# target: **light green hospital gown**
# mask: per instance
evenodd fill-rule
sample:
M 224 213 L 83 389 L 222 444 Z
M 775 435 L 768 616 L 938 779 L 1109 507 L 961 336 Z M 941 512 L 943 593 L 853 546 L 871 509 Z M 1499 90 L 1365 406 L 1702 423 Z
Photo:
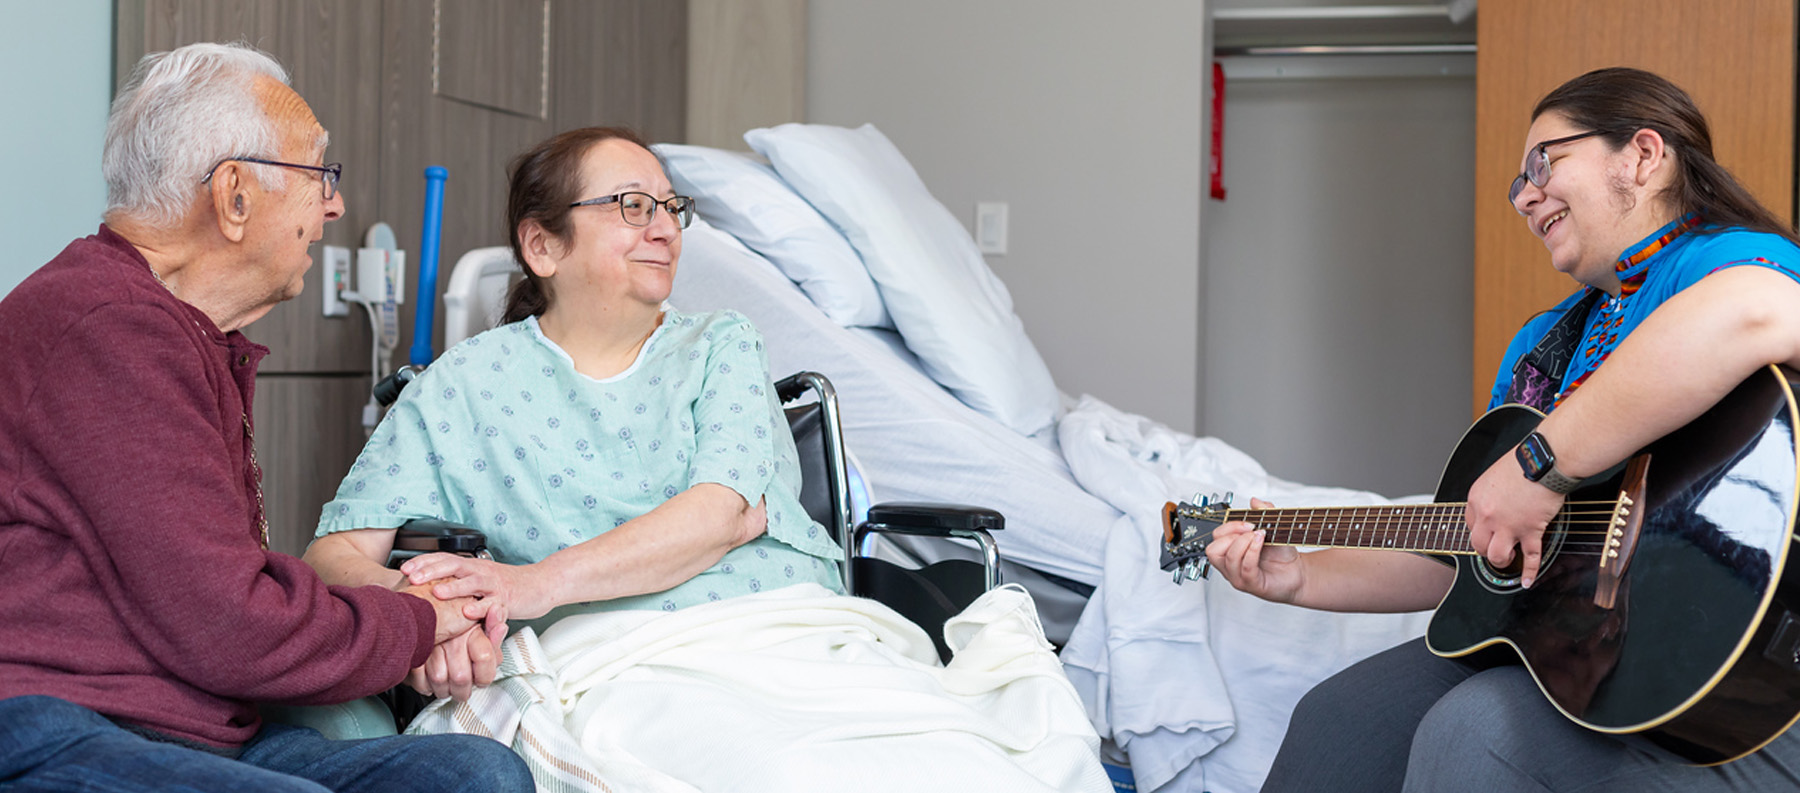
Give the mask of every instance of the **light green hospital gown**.
M 437 518 L 481 528 L 497 561 L 526 564 L 625 524 L 699 482 L 729 486 L 751 503 L 767 497 L 767 534 L 729 552 L 702 574 L 663 592 L 561 608 L 536 623 L 539 627 L 575 611 L 602 609 L 673 609 L 810 581 L 841 591 L 836 563 L 842 553 L 827 531 L 807 515 L 798 500 L 800 477 L 795 447 L 772 387 L 760 333 L 735 311 L 686 316 L 665 306 L 665 317 L 628 370 L 600 381 L 578 373 L 566 353 L 543 335 L 535 318 L 489 330 L 447 351 L 407 388 L 376 430 L 320 519 L 317 535 L 364 528 L 394 528 L 413 518 Z

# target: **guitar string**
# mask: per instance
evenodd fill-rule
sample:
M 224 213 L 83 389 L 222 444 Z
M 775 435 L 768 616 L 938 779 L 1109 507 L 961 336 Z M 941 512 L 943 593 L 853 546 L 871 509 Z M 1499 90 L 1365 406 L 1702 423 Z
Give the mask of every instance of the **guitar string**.
M 1407 542 L 1411 540 L 1449 539 L 1422 535 L 1441 534 L 1450 528 L 1450 524 L 1424 525 L 1429 521 L 1441 521 L 1453 517 L 1460 526 L 1464 502 L 1448 502 L 1421 505 L 1295 508 L 1289 509 L 1225 510 L 1225 521 L 1242 520 L 1271 530 L 1303 535 L 1297 542 L 1273 538 L 1269 542 L 1277 545 L 1322 546 L 1378 549 L 1390 547 L 1379 544 L 1379 540 L 1400 541 L 1402 545 L 1426 545 L 1421 550 L 1472 555 L 1477 553 L 1466 544 L 1456 548 L 1436 547 L 1434 543 Z M 1555 522 L 1562 527 L 1605 526 L 1596 532 L 1567 528 L 1558 533 L 1563 539 L 1557 552 L 1578 556 L 1598 556 L 1610 547 L 1604 539 L 1585 539 L 1596 536 L 1606 538 L 1613 534 L 1617 503 L 1613 501 L 1568 502 Z M 1379 533 L 1362 544 L 1350 543 L 1348 533 L 1360 535 L 1370 531 Z M 1318 533 L 1318 538 L 1306 538 L 1304 534 Z M 1576 506 L 1601 508 L 1597 509 L 1569 509 Z M 1345 521 L 1357 522 L 1352 526 L 1342 526 Z M 1600 515 L 1599 520 L 1586 517 Z

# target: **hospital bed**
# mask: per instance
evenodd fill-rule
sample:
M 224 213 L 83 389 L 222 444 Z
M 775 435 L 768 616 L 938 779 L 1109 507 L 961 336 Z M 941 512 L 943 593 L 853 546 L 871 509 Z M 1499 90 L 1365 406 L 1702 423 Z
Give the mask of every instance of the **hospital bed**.
M 1215 490 L 1262 496 L 1286 506 L 1381 503 L 1373 494 L 1299 485 L 1269 475 L 1252 458 L 1214 438 L 1195 438 L 1088 398 L 1058 393 L 1012 312 L 1010 300 L 962 228 L 877 130 L 787 125 L 746 135 L 768 158 L 691 146 L 657 145 L 678 192 L 697 198 L 700 217 L 685 233 L 671 304 L 691 313 L 728 308 L 744 313 L 764 335 L 772 372 L 817 371 L 831 380 L 841 401 L 843 436 L 865 500 L 982 504 L 1005 515 L 1006 531 L 997 536 L 1004 579 L 1026 585 L 1100 733 L 1122 747 L 1114 760 L 1130 763 L 1141 790 L 1254 791 L 1261 785 L 1294 703 L 1312 684 L 1360 658 L 1423 633 L 1424 615 L 1337 615 L 1273 605 L 1237 593 L 1219 579 L 1176 587 L 1157 565 L 1161 503 Z M 493 323 L 514 265 L 506 248 L 472 251 L 454 267 L 445 301 L 446 346 Z M 930 562 L 954 553 L 901 542 L 880 551 Z

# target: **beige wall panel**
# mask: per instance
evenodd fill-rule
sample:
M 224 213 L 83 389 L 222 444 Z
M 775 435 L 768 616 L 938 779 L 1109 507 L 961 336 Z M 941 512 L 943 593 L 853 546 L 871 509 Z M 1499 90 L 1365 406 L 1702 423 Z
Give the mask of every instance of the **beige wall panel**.
M 805 120 L 807 0 L 691 0 L 689 21 L 690 43 L 687 140 L 693 144 L 748 151 L 741 134 L 750 129 Z
M 1525 320 L 1575 290 L 1575 282 L 1551 269 L 1545 251 L 1503 197 L 1519 170 L 1531 108 L 1543 95 L 1565 81 L 1593 68 L 1621 65 L 1656 71 L 1689 91 L 1713 125 L 1715 156 L 1780 217 L 1792 217 L 1795 167 L 1795 4 L 1789 0 L 1720 0 L 1706 4 L 1676 0 L 1501 0 L 1481 4 L 1478 36 L 1475 228 L 1474 410 L 1482 410 L 1507 343 Z
M 552 51 L 552 124 L 557 131 L 601 124 L 630 126 L 651 142 L 686 142 L 689 11 L 688 3 L 635 1 L 614 3 L 563 2 L 556 5 L 556 37 Z
M 279 375 L 258 377 L 254 409 L 257 450 L 264 474 L 263 489 L 269 523 L 271 549 L 298 555 L 314 535 L 323 505 L 330 500 L 364 444 L 364 434 L 357 418 L 368 398 L 371 380 L 365 376 L 336 377 Z
M 549 0 L 492 0 L 480 3 L 433 0 L 435 45 L 432 51 L 436 93 L 440 96 L 531 118 L 544 118 L 547 114 L 546 76 L 548 69 L 549 26 L 551 22 Z

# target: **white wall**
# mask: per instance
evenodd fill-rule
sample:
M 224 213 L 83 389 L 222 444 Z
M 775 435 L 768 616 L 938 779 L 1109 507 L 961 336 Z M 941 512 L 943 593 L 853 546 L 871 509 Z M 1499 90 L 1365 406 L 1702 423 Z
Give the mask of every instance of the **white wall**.
M 99 163 L 112 87 L 113 4 L 105 0 L 0 0 L 0 25 L 10 32 L 0 54 L 0 163 L 9 187 L 0 193 L 0 239 L 6 240 L 6 253 L 0 256 L 0 295 L 5 293 L 75 238 L 95 232 L 105 207 L 105 190 Z
M 1469 422 L 1472 334 L 1474 80 L 1469 78 L 1383 78 L 1369 79 L 1232 81 L 1226 89 L 1224 158 L 1225 202 L 1208 202 L 1203 235 L 1208 276 L 1203 355 L 1209 366 L 1203 403 L 1205 429 L 1256 456 L 1274 475 L 1309 483 L 1372 489 L 1392 495 L 1431 491 L 1452 448 Z
M 1195 429 L 1199 345 L 1201 137 L 1205 3 L 1194 0 L 1129 0 L 1101 4 L 1082 0 L 914 0 L 870 3 L 853 0 L 810 0 L 806 111 L 811 122 L 853 126 L 872 121 L 906 154 L 937 198 L 972 227 L 976 201 L 998 200 L 1010 203 L 1009 253 L 987 259 L 1013 295 L 1017 312 L 1064 392 L 1091 393 L 1115 405 L 1188 431 Z

